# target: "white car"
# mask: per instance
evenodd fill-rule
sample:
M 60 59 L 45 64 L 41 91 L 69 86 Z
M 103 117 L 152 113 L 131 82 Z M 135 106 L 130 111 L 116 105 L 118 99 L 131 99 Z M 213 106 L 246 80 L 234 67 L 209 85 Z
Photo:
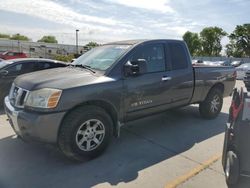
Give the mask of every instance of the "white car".
M 247 71 L 250 71 L 250 63 L 247 63 L 243 64 L 238 67 L 236 67 L 237 75 L 237 79 L 243 79 Z

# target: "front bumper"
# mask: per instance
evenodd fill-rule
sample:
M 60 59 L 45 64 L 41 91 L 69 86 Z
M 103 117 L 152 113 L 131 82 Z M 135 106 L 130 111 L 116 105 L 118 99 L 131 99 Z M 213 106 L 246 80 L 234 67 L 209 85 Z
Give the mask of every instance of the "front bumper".
M 15 133 L 23 139 L 29 141 L 39 141 L 49 143 L 56 143 L 57 141 L 58 130 L 62 120 L 66 112 L 49 113 L 29 112 L 26 111 L 22 109 L 18 109 L 14 107 L 11 105 L 8 97 L 5 97 L 4 103 L 5 111 L 9 119 L 9 121 Z

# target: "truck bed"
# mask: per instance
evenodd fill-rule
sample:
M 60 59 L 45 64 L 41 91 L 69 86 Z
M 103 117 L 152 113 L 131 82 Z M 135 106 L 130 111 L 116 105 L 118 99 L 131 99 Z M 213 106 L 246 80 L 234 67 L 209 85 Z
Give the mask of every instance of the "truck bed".
M 221 86 L 224 91 L 224 97 L 230 95 L 234 86 L 236 81 L 235 79 L 236 75 L 235 68 L 230 66 L 199 66 L 195 65 L 194 67 L 193 65 L 194 78 L 195 82 L 194 83 L 194 88 L 193 97 L 191 103 L 195 103 L 203 101 L 207 95 L 212 86 L 213 86 L 217 83 L 222 85 Z

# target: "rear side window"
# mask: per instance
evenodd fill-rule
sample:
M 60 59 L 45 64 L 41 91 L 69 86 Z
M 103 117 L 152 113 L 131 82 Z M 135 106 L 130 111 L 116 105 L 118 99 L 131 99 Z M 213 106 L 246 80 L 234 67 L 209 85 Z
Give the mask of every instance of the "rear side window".
M 165 71 L 165 61 L 164 52 L 164 48 L 162 44 L 151 44 L 143 46 L 134 53 L 130 59 L 130 60 L 134 61 L 138 59 L 145 59 L 147 64 L 147 72 L 149 73 L 156 72 Z
M 171 59 L 172 66 L 172 70 L 185 69 L 188 67 L 188 59 L 186 55 L 185 48 L 179 43 L 169 43 L 169 48 Z
M 37 67 L 36 68 L 37 70 L 41 70 L 51 68 L 52 65 L 48 62 L 37 62 Z

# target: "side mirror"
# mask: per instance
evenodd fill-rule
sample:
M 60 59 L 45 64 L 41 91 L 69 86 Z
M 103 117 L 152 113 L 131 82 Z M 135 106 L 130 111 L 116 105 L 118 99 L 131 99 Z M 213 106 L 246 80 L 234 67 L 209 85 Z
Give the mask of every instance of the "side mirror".
M 129 61 L 125 64 L 124 68 L 126 77 L 127 76 L 134 76 L 146 73 L 147 71 L 147 67 L 146 60 L 144 59 L 138 59 L 134 61 Z
M 8 71 L 7 70 L 3 70 L 1 71 L 0 72 L 0 76 L 4 76 L 8 75 Z

